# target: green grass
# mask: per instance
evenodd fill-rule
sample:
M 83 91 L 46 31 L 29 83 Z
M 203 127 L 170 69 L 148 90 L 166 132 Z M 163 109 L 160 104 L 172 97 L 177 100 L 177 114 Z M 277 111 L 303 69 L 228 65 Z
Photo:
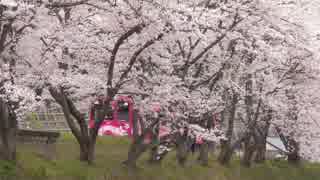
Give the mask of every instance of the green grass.
M 298 167 L 289 166 L 286 162 L 279 162 L 269 161 L 264 164 L 255 165 L 251 168 L 246 168 L 240 167 L 238 160 L 234 160 L 229 167 L 220 166 L 212 157 L 209 167 L 203 167 L 197 164 L 196 160 L 196 156 L 191 157 L 187 166 L 184 168 L 178 166 L 175 160 L 175 155 L 173 152 L 168 155 L 161 165 L 149 165 L 146 161 L 148 153 L 138 163 L 139 168 L 135 171 L 130 171 L 121 165 L 121 162 L 126 159 L 128 147 L 130 142 L 127 138 L 118 138 L 104 137 L 99 139 L 97 143 L 96 154 L 96 160 L 94 166 L 89 166 L 85 163 L 78 162 L 78 146 L 73 137 L 69 134 L 64 134 L 60 139 L 57 145 L 57 151 L 55 160 L 47 160 L 40 155 L 35 145 L 29 145 L 19 146 L 18 153 L 18 166 L 16 169 L 19 175 L 13 179 L 30 180 L 100 180 L 193 180 L 320 180 L 320 164 L 305 164 Z M 15 169 L 12 164 L 4 162 L 0 162 L 0 173 L 1 177 L 12 176 Z

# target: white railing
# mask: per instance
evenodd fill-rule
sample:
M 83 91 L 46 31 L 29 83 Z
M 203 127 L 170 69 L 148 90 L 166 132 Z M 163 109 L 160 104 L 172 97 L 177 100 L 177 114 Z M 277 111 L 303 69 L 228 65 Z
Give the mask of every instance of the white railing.
M 47 112 L 49 113 L 39 112 L 34 112 L 29 114 L 28 114 L 24 120 L 20 122 L 19 123 L 19 128 L 22 129 L 44 130 L 47 131 L 68 131 L 70 130 L 68 125 L 66 121 L 63 113 L 53 113 Z

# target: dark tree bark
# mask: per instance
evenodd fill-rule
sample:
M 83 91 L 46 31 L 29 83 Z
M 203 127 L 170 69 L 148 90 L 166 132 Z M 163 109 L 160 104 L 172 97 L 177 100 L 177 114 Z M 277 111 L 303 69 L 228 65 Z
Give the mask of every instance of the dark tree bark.
M 262 136 L 258 138 L 258 142 L 256 142 L 256 147 L 254 161 L 256 163 L 263 163 L 266 159 L 266 146 L 267 140 L 266 142 L 267 136 Z
M 202 142 L 204 143 L 200 145 L 200 152 L 199 157 L 198 159 L 201 165 L 204 166 L 208 166 L 209 164 L 209 142 Z
M 17 121 L 16 117 L 14 113 L 9 107 L 7 103 L 5 102 L 0 98 L 0 149 L 0 158 L 1 160 L 14 161 L 16 160 L 16 141 L 17 125 Z
M 248 137 L 244 140 L 243 147 L 244 148 L 243 151 L 244 151 L 243 156 L 241 160 L 241 165 L 243 165 L 245 167 L 250 167 L 252 162 L 253 157 L 255 150 L 255 145 L 252 138 L 250 136 L 248 139 Z
M 148 127 L 141 129 L 142 133 L 135 138 L 130 146 L 127 159 L 124 163 L 126 165 L 130 168 L 135 168 L 136 166 L 137 161 L 141 156 L 142 154 L 152 147 L 155 147 L 155 143 L 154 145 L 153 142 L 147 143 L 145 141 L 148 135 L 155 136 L 155 129 L 158 129 L 155 127 L 159 125 L 159 118 L 157 118 L 153 120 L 153 121 Z M 135 123 L 142 122 L 141 118 L 136 120 Z
M 181 140 L 179 143 L 178 141 L 178 143 L 176 151 L 176 155 L 178 163 L 180 166 L 185 167 L 189 153 L 188 146 L 186 141 Z
M 150 157 L 148 162 L 152 164 L 159 163 L 158 158 L 158 152 L 160 143 L 160 139 L 157 138 L 159 138 L 160 122 L 155 126 L 153 133 L 152 134 L 152 146 L 150 150 Z
M 256 132 L 257 135 L 256 150 L 255 158 L 254 159 L 255 163 L 263 163 L 266 159 L 266 148 L 268 133 L 270 128 L 270 124 L 272 119 L 272 112 L 273 111 L 269 110 L 265 113 L 267 114 L 262 118 L 262 122 L 260 127 L 256 127 L 259 128 Z
M 176 136 L 176 157 L 179 165 L 183 167 L 185 167 L 188 157 L 190 153 L 190 149 L 193 142 L 192 143 L 188 136 L 188 128 L 185 128 L 183 134 L 177 133 Z
M 136 165 L 137 161 L 141 156 L 144 152 L 146 152 L 150 144 L 145 144 L 144 141 L 145 137 L 146 136 L 142 135 L 137 138 L 131 145 L 128 152 L 128 157 L 126 161 L 123 163 L 126 165 L 130 168 L 134 168 L 138 165 Z
M 93 129 L 89 129 L 84 114 L 79 112 L 71 100 L 67 96 L 62 87 L 59 88 L 49 87 L 49 90 L 51 95 L 61 107 L 68 125 L 80 146 L 80 160 L 88 162 L 90 164 L 92 164 L 94 160 L 94 155 L 95 147 L 98 131 L 100 124 L 104 119 L 106 113 L 111 111 L 111 107 L 106 105 L 105 108 L 95 108 L 95 118 L 98 122 Z M 106 104 L 111 102 L 107 101 Z
M 0 159 L 4 160 L 13 161 L 16 159 L 16 140 L 17 124 L 17 120 L 14 111 L 7 102 L 5 102 L 1 97 L 0 100 L 0 152 Z M 11 45 L 11 43 L 6 43 L 9 35 L 10 37 L 10 33 L 12 30 L 12 25 L 14 21 L 13 19 L 3 25 L 1 30 L 0 39 L 0 55 L 4 52 L 8 45 Z M 2 83 L 4 82 L 0 82 L 0 88 L 1 88 L 3 84 Z M 5 94 L 7 92 L 0 92 L 1 94 Z
M 202 166 L 208 166 L 209 164 L 209 146 L 210 142 L 206 141 L 204 141 L 200 146 L 199 151 L 199 155 L 198 160 Z M 212 113 L 207 113 L 203 115 L 203 118 L 201 126 L 206 129 L 209 130 L 211 130 L 213 126 L 213 120 L 211 114 Z
M 291 90 L 286 90 L 286 96 L 288 99 L 289 105 L 288 103 L 289 109 L 288 113 L 287 111 L 288 124 L 290 127 L 292 132 L 289 135 L 282 132 L 281 128 L 277 127 L 276 126 L 276 130 L 288 153 L 287 152 L 288 161 L 290 164 L 297 165 L 300 163 L 301 158 L 299 154 L 299 150 L 300 150 L 299 144 L 296 140 L 295 137 L 296 133 L 294 129 L 296 124 L 298 123 L 298 109 L 297 105 L 298 103 L 295 96 L 295 92 L 292 88 Z
M 144 125 L 140 123 L 140 126 L 139 123 L 139 119 L 141 119 L 137 110 L 134 110 L 133 123 L 133 138 L 136 139 L 139 137 L 139 129 L 144 129 Z
M 227 140 L 222 140 L 221 143 L 221 150 L 219 155 L 218 160 L 222 165 L 228 165 L 231 159 L 233 151 L 232 145 L 231 144 L 233 135 L 234 123 L 235 116 L 237 103 L 238 101 L 238 95 L 235 93 L 233 93 L 231 102 L 228 106 L 228 109 L 226 109 L 222 112 L 223 114 L 223 117 L 228 117 L 228 126 L 227 130 L 226 135 Z M 228 115 L 229 116 L 225 116 L 224 114 L 225 114 L 227 110 L 229 110 Z
M 297 142 L 293 139 L 289 139 L 289 143 L 291 147 L 291 150 L 288 155 L 288 161 L 290 164 L 297 165 L 300 163 L 301 158 L 299 154 L 299 146 L 298 142 Z
M 252 116 L 252 105 L 253 107 L 252 97 L 251 95 L 247 95 L 245 98 L 246 109 L 247 119 L 248 124 L 243 143 L 243 157 L 241 161 L 241 164 L 246 167 L 250 167 L 252 158 L 255 148 L 253 144 L 253 139 L 254 129 L 251 129 L 256 127 L 256 122 L 253 121 Z M 252 83 L 250 79 L 250 85 L 248 85 L 249 84 L 248 81 L 246 86 L 246 87 L 250 86 L 250 92 L 246 92 L 249 94 L 253 93 L 252 92 L 252 86 L 251 88 Z
M 5 160 L 12 161 L 16 160 L 16 136 L 18 128 L 17 116 L 16 115 L 15 110 L 17 110 L 19 106 L 19 103 L 9 101 L 7 103 L 4 99 L 0 98 L 0 159 Z M 5 51 L 10 51 L 9 53 L 13 54 L 17 52 L 15 52 L 15 47 L 17 43 L 23 34 L 25 29 L 28 27 L 33 27 L 31 22 L 34 18 L 34 13 L 30 18 L 26 18 L 23 26 L 17 29 L 13 28 L 13 24 L 19 19 L 18 17 L 10 18 L 5 17 L 4 13 L 2 8 L 1 12 L 2 22 L 1 20 L 0 37 L 0 55 Z M 5 89 L 2 89 L 3 84 L 5 81 L 9 81 L 13 84 L 15 84 L 14 79 L 15 81 L 15 73 L 14 69 L 16 65 L 16 59 L 12 58 L 1 58 L 0 62 L 1 61 L 5 61 L 3 62 L 9 61 L 9 68 L 10 78 L 0 82 L 0 95 L 6 95 Z
M 297 165 L 300 163 L 301 158 L 299 154 L 299 143 L 295 141 L 292 137 L 287 136 L 283 134 L 280 128 L 276 127 L 277 133 L 279 134 L 280 138 L 286 149 L 288 153 L 287 152 L 288 161 L 290 164 Z
M 246 167 L 250 167 L 251 165 L 255 149 L 256 135 L 257 121 L 260 113 L 260 109 L 262 101 L 261 99 L 258 100 L 258 104 L 257 104 L 255 112 L 254 113 L 253 106 L 254 103 L 253 98 L 253 79 L 252 81 L 253 75 L 250 73 L 248 73 L 245 78 L 245 89 L 246 93 L 245 98 L 245 105 L 247 124 L 247 129 L 244 138 L 243 144 L 244 152 L 241 164 Z M 252 64 L 254 59 L 255 59 L 255 55 L 251 54 L 248 54 L 248 58 L 246 60 L 246 65 L 249 65 L 248 66 Z M 262 88 L 260 88 L 261 92 Z
M 286 136 L 287 141 L 286 146 L 287 151 L 289 152 L 288 157 L 288 162 L 295 165 L 298 165 L 301 159 L 299 152 L 300 149 L 299 144 L 296 140 L 295 137 L 296 134 L 294 130 L 292 130 L 293 132 L 291 136 Z M 286 91 L 286 95 L 290 104 L 289 105 L 289 111 L 287 115 L 288 119 L 293 122 L 291 123 L 293 124 L 297 124 L 298 118 L 298 110 L 299 112 L 297 105 L 298 103 L 295 94 L 296 94 L 294 90 L 292 89 L 293 90 L 288 90 Z M 295 127 L 290 127 L 293 128 Z

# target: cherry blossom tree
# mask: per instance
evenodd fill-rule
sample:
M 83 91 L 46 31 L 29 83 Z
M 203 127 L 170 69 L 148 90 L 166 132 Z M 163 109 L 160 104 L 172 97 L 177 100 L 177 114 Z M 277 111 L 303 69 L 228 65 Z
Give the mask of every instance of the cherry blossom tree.
M 309 103 L 304 99 L 311 96 L 307 94 L 314 88 L 307 88 L 309 87 L 313 87 L 314 82 L 318 77 L 318 52 L 315 50 L 317 47 L 315 39 L 317 30 L 317 23 L 308 24 L 313 21 L 314 16 L 306 16 L 306 14 L 314 14 L 316 17 L 315 9 L 320 5 L 315 1 L 282 1 L 278 2 L 270 1 L 265 4 L 269 4 L 273 12 L 273 17 L 272 21 L 276 26 L 279 32 L 286 36 L 288 43 L 287 47 L 294 50 L 289 51 L 286 64 L 288 68 L 278 69 L 282 76 L 279 81 L 282 84 L 275 89 L 281 89 L 276 96 L 278 100 L 282 99 L 277 106 L 278 114 L 277 119 L 272 125 L 276 127 L 279 134 L 288 152 L 288 160 L 293 161 L 299 160 L 301 158 L 310 158 L 312 157 L 305 152 L 309 152 L 310 146 L 306 146 L 305 144 L 311 144 L 316 147 L 319 144 L 311 137 L 317 134 L 317 128 L 315 130 L 307 132 L 305 128 L 317 127 L 317 122 L 312 117 L 312 111 L 309 111 L 310 115 L 304 114 L 304 117 L 299 115 Z M 318 99 L 315 93 L 314 99 Z M 285 103 L 281 106 L 279 105 Z
M 194 0 L 176 1 L 138 0 L 134 1 L 120 0 L 116 1 L 80 0 L 78 1 L 50 1 L 37 6 L 37 15 L 24 20 L 24 24 L 15 25 L 16 21 L 11 20 L 5 12 L 16 12 L 4 10 L 0 50 L 5 65 L 1 65 L 1 73 L 7 74 L 0 80 L 4 95 L 1 100 L 5 102 L 9 94 L 19 100 L 19 108 L 29 100 L 17 97 L 26 96 L 25 83 L 44 99 L 53 99 L 62 109 L 66 120 L 80 147 L 80 160 L 92 163 L 94 159 L 94 150 L 99 128 L 103 120 L 111 114 L 110 102 L 117 94 L 129 94 L 133 95 L 141 117 L 139 121 L 147 125 L 130 147 L 126 163 L 131 166 L 135 166 L 137 159 L 150 148 L 153 155 L 160 149 L 161 144 L 144 144 L 145 136 L 150 133 L 161 123 L 167 121 L 171 128 L 170 137 L 177 149 L 179 162 L 182 166 L 186 162 L 191 142 L 201 135 L 205 142 L 201 148 L 200 158 L 205 166 L 208 162 L 208 143 L 221 141 L 212 125 L 212 114 L 221 112 L 221 117 L 227 125 L 219 159 L 222 164 L 228 164 L 235 146 L 243 144 L 244 153 L 243 164 L 249 167 L 255 153 L 257 162 L 263 162 L 269 128 L 275 127 L 287 148 L 286 154 L 297 157 L 301 155 L 310 159 L 319 147 L 305 148 L 315 139 L 316 133 L 307 133 L 317 114 L 315 106 L 318 98 L 316 91 L 318 75 L 316 50 L 307 43 L 310 38 L 304 31 L 305 24 L 281 15 L 276 9 L 281 6 L 274 1 L 228 1 Z M 89 130 L 84 111 L 94 109 L 96 122 L 93 129 Z M 235 121 L 240 121 L 244 126 L 236 141 L 232 140 L 235 136 L 234 127 Z M 159 117 L 152 113 L 152 105 L 156 103 L 160 104 L 164 117 Z M 37 22 L 37 28 L 25 36 L 19 36 L 30 26 L 30 20 Z M 24 68 L 13 70 L 17 65 L 10 65 L 8 59 L 19 59 Z M 105 97 L 98 108 L 90 105 L 101 95 Z M 16 33 L 7 33 L 5 27 L 10 27 Z M 306 88 L 309 82 L 312 88 Z M 34 97 L 33 93 L 25 97 Z M 178 131 L 186 129 L 183 134 Z
M 1 1 L 0 6 L 0 20 L 1 31 L 0 42 L 0 126 L 1 130 L 0 151 L 0 158 L 4 160 L 9 160 L 11 161 L 16 159 L 16 134 L 19 120 L 23 118 L 24 113 L 31 110 L 35 101 L 35 94 L 32 89 L 33 88 L 27 86 L 24 76 L 25 71 L 23 70 L 24 62 L 21 62 L 17 55 L 16 48 L 18 42 L 28 29 L 33 27 L 32 22 L 35 13 L 29 5 L 13 1 Z
M 255 151 L 260 147 L 265 147 L 268 128 L 271 124 L 275 127 L 280 126 L 278 119 L 287 125 L 282 127 L 283 132 L 286 128 L 290 131 L 300 131 L 293 126 L 286 126 L 292 123 L 296 125 L 301 124 L 291 116 L 286 116 L 286 114 L 295 112 L 294 107 L 297 101 L 293 101 L 290 91 L 296 92 L 294 94 L 304 93 L 303 92 L 294 90 L 297 86 L 310 77 L 310 73 L 306 70 L 314 59 L 313 53 L 304 46 L 307 44 L 299 34 L 300 31 L 293 25 L 283 21 L 277 16 L 271 13 L 274 11 L 268 11 L 263 16 L 261 12 L 265 10 L 265 4 L 261 4 L 263 8 L 256 12 L 252 17 L 252 21 L 246 21 L 241 28 L 238 25 L 240 35 L 236 45 L 234 57 L 233 59 L 240 58 L 237 64 L 237 75 L 239 79 L 232 79 L 232 84 L 238 91 L 241 96 L 239 103 L 240 107 L 238 111 L 241 116 L 238 117 L 244 122 L 246 128 L 244 134 L 240 140 L 244 142 L 244 151 L 243 164 L 249 166 Z M 287 149 L 289 157 L 297 156 L 298 146 L 292 144 L 298 144 L 297 140 L 292 140 L 294 135 L 286 135 L 285 141 L 290 141 Z M 255 160 L 263 159 L 262 155 Z M 288 106 L 293 108 L 287 109 Z
M 54 10 L 59 23 L 52 34 L 47 35 L 40 38 L 43 44 L 43 50 L 38 59 L 29 61 L 34 73 L 38 75 L 40 86 L 44 87 L 48 87 L 49 92 L 56 102 L 61 106 L 68 124 L 80 145 L 80 159 L 91 163 L 93 159 L 95 144 L 100 124 L 111 111 L 110 101 L 118 94 L 129 89 L 131 93 L 141 93 L 131 89 L 138 80 L 137 76 L 148 77 L 142 73 L 142 70 L 137 67 L 138 62 L 143 63 L 140 57 L 144 54 L 153 53 L 147 49 L 157 44 L 168 31 L 167 26 L 165 21 L 155 14 L 161 11 L 149 4 L 131 4 L 126 1 L 118 1 L 117 4 L 97 1 L 89 4 L 85 1 L 81 1 L 73 3 L 57 2 L 46 4 L 49 11 Z M 101 94 L 106 97 L 100 109 L 95 109 L 96 118 L 98 122 L 93 129 L 89 129 L 83 113 L 78 108 L 88 109 L 93 99 Z M 70 8 L 66 14 L 66 7 Z M 155 13 L 153 17 L 150 13 Z
M 226 6 L 220 6 L 213 2 L 208 1 L 200 3 L 188 2 L 180 4 L 181 9 L 191 9 L 183 13 L 180 9 L 175 11 L 182 21 L 177 21 L 173 26 L 176 33 L 171 36 L 168 45 L 162 51 L 161 58 L 169 58 L 173 60 L 172 62 L 174 71 L 170 73 L 178 78 L 181 82 L 180 100 L 174 101 L 168 106 L 177 106 L 177 102 L 184 104 L 180 110 L 186 113 L 182 115 L 188 119 L 197 116 L 201 116 L 207 113 L 211 113 L 217 109 L 219 105 L 218 97 L 213 92 L 216 88 L 216 84 L 221 78 L 223 70 L 227 67 L 228 60 L 222 59 L 229 56 L 229 52 L 232 48 L 227 50 L 220 48 L 226 44 L 234 44 L 229 39 L 236 36 L 238 32 L 233 32 L 237 25 L 243 21 L 247 21 L 247 17 L 251 14 L 246 11 L 255 3 L 236 2 L 225 3 Z M 176 107 L 175 111 L 178 113 L 179 111 Z M 228 6 L 228 10 L 224 9 Z M 183 140 L 181 143 L 185 143 Z M 185 159 L 185 157 L 180 158 Z

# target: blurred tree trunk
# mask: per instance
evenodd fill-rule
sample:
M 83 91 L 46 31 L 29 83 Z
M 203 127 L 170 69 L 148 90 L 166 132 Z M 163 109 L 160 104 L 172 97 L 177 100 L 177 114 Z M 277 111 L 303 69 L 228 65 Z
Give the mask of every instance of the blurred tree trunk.
M 233 148 L 231 146 L 232 139 L 233 135 L 234 123 L 236 108 L 238 100 L 238 95 L 235 93 L 233 93 L 230 103 L 227 103 L 228 105 L 226 109 L 221 113 L 223 113 L 222 117 L 224 118 L 228 117 L 227 127 L 226 138 L 228 139 L 224 140 L 221 140 L 221 150 L 219 155 L 218 160 L 220 163 L 220 164 L 225 165 L 229 164 L 233 152 Z M 228 113 L 228 114 L 226 117 L 226 113 Z
M 300 150 L 298 141 L 295 139 L 297 135 L 295 127 L 298 123 L 298 112 L 299 112 L 297 104 L 298 104 L 296 97 L 296 93 L 294 89 L 290 89 L 286 91 L 286 97 L 288 98 L 289 104 L 289 111 L 287 114 L 288 120 L 290 121 L 289 124 L 292 124 L 292 133 L 289 135 L 285 136 L 287 140 L 286 146 L 285 146 L 288 152 L 289 152 L 288 157 L 288 161 L 289 163 L 297 165 L 300 162 L 301 158 L 299 154 L 299 150 Z
M 145 135 L 142 135 L 137 138 L 137 140 L 136 138 L 130 146 L 128 153 L 128 157 L 124 164 L 131 168 L 135 168 L 137 165 L 136 166 L 137 161 L 141 156 L 144 152 L 146 152 L 149 146 L 149 144 L 144 143 Z
M 300 162 L 301 158 L 299 154 L 299 146 L 298 142 L 293 139 L 289 139 L 290 149 L 288 156 L 288 162 L 291 164 L 298 165 Z
M 251 136 L 249 136 L 244 140 L 243 147 L 243 156 L 241 162 L 242 165 L 246 167 L 250 167 L 252 162 L 253 157 L 255 149 L 255 144 L 254 144 Z
M 263 163 L 266 159 L 266 149 L 267 139 L 271 123 L 272 117 L 272 110 L 268 110 L 266 113 L 266 114 L 262 119 L 261 126 L 257 128 L 260 128 L 256 130 L 257 134 L 257 139 L 258 139 L 256 147 L 256 153 L 254 161 L 257 163 Z
M 253 141 L 256 125 L 257 117 L 256 117 L 259 111 L 260 105 L 260 100 L 257 107 L 256 114 L 254 114 L 253 109 L 253 102 L 254 104 L 253 97 L 253 82 L 252 77 L 254 76 L 250 73 L 247 73 L 245 79 L 245 92 L 246 94 L 244 99 L 245 103 L 246 117 L 247 127 L 243 143 L 243 157 L 241 161 L 241 164 L 246 167 L 250 167 L 251 165 L 252 157 L 255 149 Z M 249 55 L 249 56 L 246 60 L 246 65 L 251 65 L 254 59 L 254 55 Z
M 256 151 L 256 155 L 254 161 L 256 163 L 261 163 L 265 162 L 266 158 L 266 144 L 259 144 L 262 145 L 258 147 Z
M 141 118 L 137 110 L 134 110 L 133 119 L 133 139 L 137 139 L 139 136 L 139 134 L 142 130 L 143 129 L 145 128 L 144 124 L 142 124 L 142 122 L 140 120 Z
M 287 121 L 286 126 L 288 126 L 283 128 L 287 129 L 289 128 L 290 132 L 289 134 L 285 134 L 283 133 L 281 128 L 276 126 L 276 130 L 288 153 L 287 152 L 288 162 L 291 164 L 298 165 L 301 159 L 299 152 L 300 149 L 298 141 L 296 141 L 295 137 L 297 133 L 295 128 L 298 123 L 298 108 L 297 106 L 298 102 L 297 102 L 294 89 L 290 89 L 285 92 L 289 103 L 288 106 L 289 106 L 289 110 L 287 113 Z
M 203 143 L 199 145 L 199 155 L 198 160 L 200 164 L 200 165 L 204 166 L 208 166 L 209 162 L 209 148 L 210 142 L 206 141 L 207 140 L 203 140 L 202 139 Z M 203 115 L 200 122 L 200 126 L 207 130 L 211 131 L 212 128 L 214 124 L 213 119 L 212 113 L 208 112 L 204 114 Z M 195 150 L 195 145 L 197 145 L 196 142 L 192 144 L 194 145 L 194 152 Z
M 80 147 L 80 161 L 85 161 L 89 163 L 87 164 L 92 164 L 94 160 L 95 146 L 99 128 L 104 119 L 106 114 L 109 115 L 113 112 L 110 106 L 110 99 L 108 99 L 97 107 L 95 107 L 91 110 L 94 112 L 94 118 L 97 123 L 95 125 L 92 129 L 89 129 L 87 122 L 85 119 L 85 115 L 78 110 L 74 104 L 69 98 L 64 91 L 62 87 L 55 88 L 50 86 L 49 91 L 51 95 L 61 107 L 63 111 L 65 118 L 72 133 L 75 137 Z
M 205 142 L 207 141 L 203 142 L 204 143 L 200 145 L 200 152 L 199 157 L 198 159 L 201 165 L 204 166 L 208 166 L 209 164 L 209 142 Z
M 9 108 L 8 104 L 0 98 L 0 149 L 0 158 L 1 160 L 14 161 L 16 160 L 16 144 L 17 124 L 17 120 L 16 116 L 13 111 Z
M 159 136 L 160 126 L 160 121 L 155 127 L 151 137 L 152 145 L 150 152 L 150 154 L 149 163 L 154 164 L 159 162 L 158 159 L 158 153 L 160 142 Z
M 141 134 L 139 135 L 135 138 L 130 146 L 127 159 L 124 163 L 126 165 L 130 168 L 135 168 L 136 166 L 137 161 L 141 156 L 144 152 L 145 152 L 151 147 L 157 147 L 157 144 L 155 144 L 152 141 L 156 135 L 154 134 L 157 130 L 156 131 L 157 128 L 155 127 L 159 126 L 159 118 L 155 118 L 149 126 L 142 129 L 141 130 Z M 148 138 L 148 136 L 151 136 L 151 142 L 146 142 L 146 141 Z M 140 119 L 136 119 L 139 120 L 134 122 L 136 123 L 141 122 L 140 125 L 142 122 L 142 120 Z
M 176 142 L 177 147 L 176 150 L 176 157 L 179 165 L 183 167 L 185 167 L 190 151 L 190 147 L 191 147 L 188 136 L 188 128 L 184 128 L 183 134 L 177 133 Z
M 263 163 L 265 161 L 266 157 L 266 138 L 268 137 L 264 136 L 263 137 L 259 137 L 259 141 L 256 144 L 256 150 L 254 160 L 255 163 Z
M 299 154 L 299 146 L 298 142 L 295 141 L 292 137 L 286 136 L 283 134 L 280 128 L 276 127 L 277 132 L 288 153 L 287 152 L 288 161 L 291 165 L 292 164 L 296 165 L 300 163 L 301 158 Z

